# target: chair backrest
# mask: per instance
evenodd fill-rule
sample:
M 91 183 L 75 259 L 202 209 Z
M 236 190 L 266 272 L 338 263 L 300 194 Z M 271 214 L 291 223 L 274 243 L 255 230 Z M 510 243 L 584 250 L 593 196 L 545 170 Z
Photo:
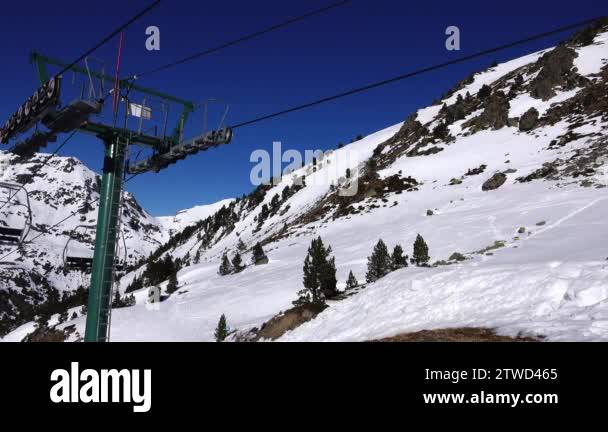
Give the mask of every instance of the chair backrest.
M 20 242 L 23 231 L 22 229 L 18 229 L 5 227 L 0 227 L 0 242 L 10 243 L 13 244 L 17 244 Z

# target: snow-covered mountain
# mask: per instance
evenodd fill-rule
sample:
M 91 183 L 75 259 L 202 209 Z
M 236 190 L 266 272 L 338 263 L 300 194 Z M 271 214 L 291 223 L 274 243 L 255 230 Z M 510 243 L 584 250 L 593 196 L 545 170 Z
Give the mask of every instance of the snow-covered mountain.
M 368 257 L 380 238 L 391 248 L 400 243 L 411 256 L 414 240 L 419 233 L 428 243 L 433 266 L 403 268 L 329 303 L 329 307 L 310 321 L 284 334 L 279 340 L 361 341 L 389 337 L 409 332 L 457 327 L 488 327 L 508 336 L 521 334 L 553 340 L 608 340 L 608 250 L 606 246 L 608 197 L 608 27 L 603 23 L 556 47 L 522 57 L 469 76 L 434 104 L 416 112 L 404 122 L 367 136 L 281 178 L 279 184 L 262 186 L 245 198 L 221 203 L 219 211 L 195 210 L 156 223 L 176 231 L 193 222 L 152 254 L 153 263 L 169 257 L 179 262 L 178 291 L 160 304 L 149 305 L 147 287 L 135 291 L 136 306 L 113 310 L 112 341 L 211 341 L 219 316 L 225 314 L 231 327 L 243 334 L 291 307 L 302 285 L 302 265 L 312 238 L 320 237 L 331 247 L 336 260 L 338 287 L 343 289 L 350 271 L 364 283 Z M 241 241 L 245 246 L 244 259 L 250 263 L 252 247 L 260 241 L 270 260 L 267 265 L 249 266 L 241 273 L 225 276 L 217 275 L 223 253 L 235 254 Z M 121 279 L 121 292 L 150 277 L 149 262 Z M 34 328 L 29 322 L 6 336 L 5 340 L 20 340 Z M 81 335 L 85 327 L 82 315 L 57 327 L 74 326 Z M 357 181 L 355 195 L 341 195 Z
M 182 231 L 186 227 L 194 224 L 214 214 L 223 207 L 228 205 L 235 200 L 231 199 L 226 199 L 213 204 L 197 206 L 192 208 L 183 210 L 179 212 L 174 216 L 164 216 L 156 218 L 162 225 L 165 230 L 170 234 Z
M 0 226 L 21 229 L 28 226 L 28 212 L 26 203 L 29 197 L 31 212 L 31 228 L 21 247 L 0 243 L 0 304 L 0 332 L 23 320 L 30 320 L 36 308 L 48 302 L 58 301 L 73 294 L 79 286 L 88 286 L 88 275 L 80 272 L 64 272 L 64 249 L 67 256 L 92 257 L 94 244 L 94 228 L 97 217 L 100 177 L 74 158 L 58 156 L 48 159 L 50 155 L 39 154 L 25 161 L 7 153 L 0 153 L 0 182 L 22 185 L 27 192 L 20 191 L 6 204 L 0 204 Z M 131 266 L 169 239 L 163 224 L 144 211 L 131 194 L 125 191 L 123 198 L 122 222 L 119 257 Z M 0 201 L 7 202 L 9 190 L 0 188 Z

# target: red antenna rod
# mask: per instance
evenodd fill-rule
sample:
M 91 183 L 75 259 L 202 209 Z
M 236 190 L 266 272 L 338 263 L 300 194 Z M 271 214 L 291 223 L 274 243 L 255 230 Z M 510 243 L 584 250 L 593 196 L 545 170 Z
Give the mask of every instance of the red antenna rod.
M 116 68 L 115 76 L 115 80 L 113 92 L 113 113 L 115 114 L 117 110 L 118 106 L 120 89 L 120 71 L 122 52 L 124 36 L 124 32 L 121 32 L 120 35 L 118 52 Z

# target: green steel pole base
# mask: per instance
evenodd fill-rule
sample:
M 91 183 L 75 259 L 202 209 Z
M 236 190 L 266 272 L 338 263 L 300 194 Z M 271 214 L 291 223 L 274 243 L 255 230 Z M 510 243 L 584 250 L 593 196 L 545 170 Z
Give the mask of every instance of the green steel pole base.
M 85 338 L 85 342 L 107 342 L 111 309 L 111 295 L 114 275 L 115 249 L 117 238 L 117 228 L 119 224 L 119 218 L 125 155 L 129 142 L 127 137 L 119 135 L 105 140 L 105 155 L 99 205 L 94 257 L 89 294 Z

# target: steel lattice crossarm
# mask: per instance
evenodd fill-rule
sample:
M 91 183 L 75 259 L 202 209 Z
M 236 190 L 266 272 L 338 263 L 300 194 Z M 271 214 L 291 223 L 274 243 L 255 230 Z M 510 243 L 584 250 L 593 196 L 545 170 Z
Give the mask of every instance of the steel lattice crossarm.
M 232 129 L 225 128 L 218 131 L 212 131 L 208 133 L 173 146 L 169 147 L 168 150 L 158 153 L 145 160 L 128 167 L 129 174 L 139 174 L 147 172 L 157 172 L 179 161 L 184 159 L 188 156 L 193 155 L 201 151 L 205 151 L 231 142 L 232 138 Z
M 0 141 L 5 144 L 17 134 L 25 132 L 40 122 L 50 131 L 37 131 L 29 137 L 15 145 L 13 152 L 24 157 L 28 157 L 39 151 L 50 142 L 56 142 L 58 134 L 75 130 L 96 136 L 102 139 L 110 139 L 117 136 L 129 136 L 129 144 L 138 144 L 150 147 L 156 152 L 151 158 L 137 164 L 129 169 L 130 173 L 156 172 L 190 155 L 231 142 L 232 131 L 227 128 L 210 132 L 190 140 L 182 141 L 185 124 L 195 108 L 195 103 L 180 98 L 138 85 L 127 79 L 119 80 L 117 87 L 119 91 L 137 91 L 143 94 L 180 105 L 182 110 L 175 127 L 170 135 L 155 136 L 132 130 L 91 121 L 91 116 L 101 113 L 105 99 L 88 100 L 83 97 L 77 99 L 61 108 L 60 96 L 62 76 L 49 78 L 48 65 L 56 66 L 86 77 L 90 80 L 95 79 L 101 83 L 114 84 L 115 78 L 102 72 L 91 70 L 85 58 L 85 67 L 68 64 L 33 51 L 30 55 L 30 62 L 35 65 L 39 80 L 42 85 L 19 109 L 0 130 Z
M 175 103 L 181 106 L 182 110 L 180 116 L 171 136 L 160 139 L 156 137 L 131 133 L 131 143 L 150 146 L 156 149 L 173 145 L 179 142 L 182 135 L 184 127 L 195 107 L 194 103 L 177 97 L 135 84 L 131 80 L 123 79 L 118 82 L 118 90 L 133 90 L 153 97 L 157 97 L 165 101 Z M 30 62 L 34 64 L 36 68 L 40 82 L 42 83 L 47 81 L 49 76 L 47 69 L 48 65 L 56 66 L 64 68 L 70 66 L 66 63 L 43 55 L 34 51 L 30 55 Z M 115 77 L 96 71 L 75 65 L 68 68 L 68 71 L 94 78 L 113 86 L 115 81 Z M 102 124 L 85 121 L 77 128 L 82 132 L 98 135 L 108 132 L 108 126 Z M 50 121 L 56 120 L 51 117 Z

